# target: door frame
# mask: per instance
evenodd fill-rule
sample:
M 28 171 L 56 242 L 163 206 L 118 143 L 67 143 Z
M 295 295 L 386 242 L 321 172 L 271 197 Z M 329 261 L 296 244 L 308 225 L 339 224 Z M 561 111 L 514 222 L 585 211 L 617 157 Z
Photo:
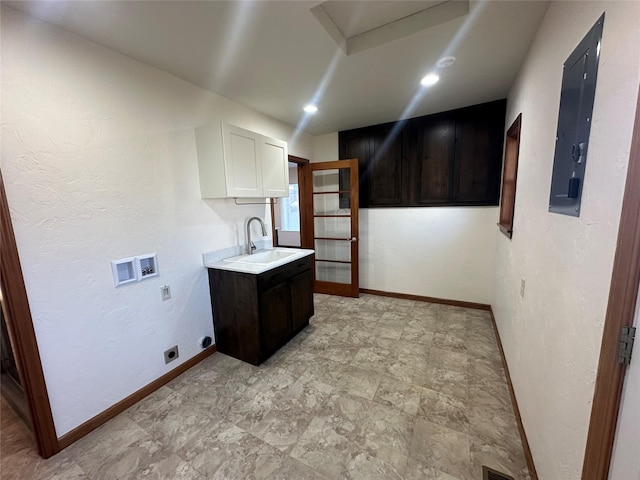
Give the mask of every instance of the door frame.
M 638 290 L 640 283 L 640 189 L 636 186 L 640 185 L 640 93 L 639 91 L 631 145 L 612 276 L 601 347 L 582 473 L 582 480 L 607 479 L 610 467 L 626 368 L 617 362 L 617 354 L 620 331 L 623 326 L 633 326 Z
M 349 190 L 357 193 L 359 185 L 358 168 L 358 159 L 345 159 L 332 161 L 311 163 L 304 169 L 305 184 L 304 217 L 305 231 L 305 235 L 302 239 L 302 245 L 306 248 L 314 249 L 314 222 L 313 199 L 313 171 L 323 169 L 338 169 L 347 167 L 356 171 L 355 175 L 351 174 Z M 356 238 L 351 244 L 352 284 L 343 284 L 345 288 L 336 288 L 336 284 L 332 282 L 324 282 L 316 280 L 316 271 L 315 256 L 313 266 L 314 292 L 334 295 L 347 296 L 357 298 L 360 292 L 359 285 L 359 226 L 359 195 L 350 195 L 351 217 L 351 236 Z M 354 224 L 356 227 L 354 235 Z
M 303 168 L 311 162 L 307 159 L 291 155 L 288 155 L 288 162 L 295 163 L 297 164 L 298 185 L 299 201 L 301 202 L 304 197 L 303 192 L 304 187 L 303 182 L 304 173 Z M 275 225 L 275 206 L 276 202 L 272 197 L 270 200 L 270 209 L 272 222 L 271 223 L 273 246 L 277 246 L 277 237 Z M 300 208 L 300 230 L 301 248 L 306 248 L 303 242 L 304 235 L 303 232 L 305 228 L 303 220 L 303 209 L 301 203 Z
M 1 171 L 0 172 L 0 229 L 1 233 L 0 252 L 2 260 L 0 264 L 0 279 L 7 315 L 5 319 L 7 327 L 15 340 L 14 353 L 31 419 L 32 429 L 36 442 L 38 453 L 44 458 L 48 458 L 60 451 L 40 357 L 21 266 Z

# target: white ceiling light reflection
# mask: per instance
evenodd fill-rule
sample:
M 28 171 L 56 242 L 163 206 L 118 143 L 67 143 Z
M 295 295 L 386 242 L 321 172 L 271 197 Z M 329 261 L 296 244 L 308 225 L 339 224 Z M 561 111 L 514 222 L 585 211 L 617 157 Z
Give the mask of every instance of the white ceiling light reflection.
M 437 74 L 431 73 L 424 76 L 420 82 L 422 86 L 427 87 L 435 85 L 439 80 L 439 76 Z
M 311 114 L 313 114 L 317 112 L 318 110 L 317 106 L 312 104 L 307 104 L 303 109 L 306 113 Z

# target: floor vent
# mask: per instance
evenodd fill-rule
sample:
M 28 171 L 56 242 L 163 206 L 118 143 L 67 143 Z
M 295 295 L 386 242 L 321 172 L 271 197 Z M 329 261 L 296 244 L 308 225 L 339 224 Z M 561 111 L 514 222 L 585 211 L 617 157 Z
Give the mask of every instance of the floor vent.
M 486 466 L 482 466 L 483 474 L 482 480 L 515 480 L 512 476 L 499 472 L 490 468 Z

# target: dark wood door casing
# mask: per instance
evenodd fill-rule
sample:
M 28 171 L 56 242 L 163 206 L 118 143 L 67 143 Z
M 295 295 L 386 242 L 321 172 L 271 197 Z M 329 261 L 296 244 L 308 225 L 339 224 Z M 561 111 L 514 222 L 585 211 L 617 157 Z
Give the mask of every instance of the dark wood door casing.
M 1 171 L 0 174 L 0 220 L 1 228 L 0 255 L 2 259 L 0 263 L 0 280 L 7 313 L 6 323 L 15 341 L 15 355 L 21 377 L 21 383 L 25 391 L 38 452 L 42 457 L 47 458 L 60 451 L 40 357 L 21 267 Z
M 640 278 L 640 190 L 638 186 L 640 182 L 640 92 L 638 98 L 624 194 L 610 289 L 603 334 L 582 473 L 582 480 L 606 480 L 609 472 L 624 380 L 625 366 L 618 363 L 617 356 L 619 337 L 622 326 L 633 326 Z

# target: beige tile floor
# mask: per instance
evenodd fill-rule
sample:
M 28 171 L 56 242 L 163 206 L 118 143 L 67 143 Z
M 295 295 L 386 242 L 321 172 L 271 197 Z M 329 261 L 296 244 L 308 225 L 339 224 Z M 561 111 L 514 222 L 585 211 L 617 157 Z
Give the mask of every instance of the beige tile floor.
M 484 464 L 520 479 L 529 479 L 506 382 L 488 312 L 469 309 L 367 295 L 357 299 L 315 295 L 316 313 L 309 327 L 258 368 L 217 353 L 51 459 L 42 461 L 35 453 L 26 429 L 2 400 L 1 479 L 97 479 L 348 479 L 416 479 L 479 480 Z

